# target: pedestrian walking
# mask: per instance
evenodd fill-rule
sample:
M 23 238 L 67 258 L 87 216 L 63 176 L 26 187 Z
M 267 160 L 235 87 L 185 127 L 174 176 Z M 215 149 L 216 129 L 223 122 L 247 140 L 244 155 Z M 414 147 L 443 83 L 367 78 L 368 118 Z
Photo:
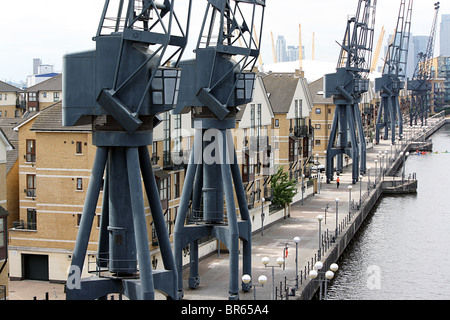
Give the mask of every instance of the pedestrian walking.
M 337 186 L 337 188 L 339 188 L 340 180 L 338 176 L 336 180 Z

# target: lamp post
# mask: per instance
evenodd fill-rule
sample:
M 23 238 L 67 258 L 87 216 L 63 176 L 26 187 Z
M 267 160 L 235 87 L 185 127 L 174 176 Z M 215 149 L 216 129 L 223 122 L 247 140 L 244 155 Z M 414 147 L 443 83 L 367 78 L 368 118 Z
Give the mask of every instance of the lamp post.
M 350 185 L 348 186 L 349 194 L 349 199 L 348 208 L 349 216 L 351 219 L 351 198 L 352 186 Z
M 285 260 L 281 257 L 277 258 L 276 263 L 277 261 L 277 265 L 268 265 L 270 261 L 271 260 L 267 257 L 263 257 L 261 261 L 265 267 L 271 267 L 272 269 L 272 299 L 273 301 L 275 296 L 274 273 L 274 268 L 276 267 L 280 267 L 283 265 L 284 261 Z
M 322 300 L 322 282 L 325 282 L 324 296 L 324 300 L 327 300 L 327 282 L 332 279 L 334 278 L 334 273 L 338 270 L 339 266 L 335 263 L 334 263 L 330 265 L 330 270 L 323 272 L 319 271 L 323 268 L 323 264 L 321 261 L 317 261 L 314 266 L 314 269 L 310 271 L 309 275 L 312 280 L 316 280 L 319 281 L 319 300 Z
M 302 187 L 301 185 L 302 191 L 302 206 L 304 203 L 304 180 L 305 176 L 306 175 L 302 174 Z
M 371 167 L 367 167 L 368 177 L 367 190 L 370 190 L 370 171 Z
M 377 182 L 377 166 L 378 160 L 377 159 L 373 162 L 375 162 L 375 186 Z
M 338 206 L 340 199 L 338 198 L 335 199 L 336 207 L 336 223 L 335 234 L 335 238 L 339 237 L 338 236 Z
M 264 222 L 265 215 L 264 212 L 264 206 L 265 198 L 261 198 L 261 227 L 262 225 L 261 230 L 261 236 L 263 236 Z
M 295 259 L 296 267 L 296 277 L 295 279 L 296 287 L 297 291 L 299 286 L 298 275 L 298 246 L 300 242 L 300 237 L 294 237 L 294 239 L 293 240 L 296 245 L 296 255 Z
M 359 204 L 359 208 L 361 208 L 362 192 L 362 182 L 363 176 L 361 175 L 359 176 L 360 184 L 360 195 Z
M 254 300 L 256 300 L 256 289 L 257 285 L 252 283 L 252 280 L 250 275 L 246 274 L 244 274 L 241 279 L 245 284 L 249 285 L 249 289 L 250 288 L 254 287 Z M 267 282 L 267 277 L 264 275 L 260 275 L 262 276 L 258 277 L 258 281 L 261 287 L 264 287 L 264 283 L 265 285 Z
M 317 218 L 317 219 L 319 223 L 319 243 L 318 256 L 318 260 L 322 259 L 321 258 L 321 254 L 322 248 L 321 250 L 322 245 L 321 236 L 321 221 L 323 220 L 323 216 L 321 215 L 320 214 Z
M 320 177 L 319 160 L 319 155 L 318 153 L 314 156 L 316 156 L 316 161 L 315 159 L 316 166 L 318 186 L 318 192 L 320 195 Z

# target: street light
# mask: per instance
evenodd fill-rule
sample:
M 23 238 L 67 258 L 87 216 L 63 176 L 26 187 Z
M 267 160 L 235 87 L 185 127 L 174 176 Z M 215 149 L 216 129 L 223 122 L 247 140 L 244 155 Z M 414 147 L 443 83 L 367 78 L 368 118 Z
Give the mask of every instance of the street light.
M 359 204 L 359 208 L 361 208 L 362 192 L 362 182 L 363 176 L 361 175 L 359 176 L 360 182 L 360 197 Z
M 274 268 L 276 267 L 280 267 L 283 265 L 284 261 L 285 260 L 281 257 L 277 258 L 276 263 L 277 261 L 277 265 L 268 265 L 270 261 L 271 260 L 267 257 L 263 257 L 261 261 L 265 267 L 271 267 L 272 269 L 272 300 L 274 300 L 275 292 L 275 288 L 274 281 L 275 283 L 274 276 Z
M 348 186 L 349 194 L 349 202 L 348 207 L 349 217 L 351 217 L 351 196 L 352 186 L 350 185 Z
M 321 221 L 323 220 L 323 216 L 321 215 L 320 214 L 317 218 L 317 219 L 319 223 L 319 243 L 318 258 L 320 261 L 321 257 L 321 250 L 322 252 L 321 248 L 322 246 L 321 235 Z
M 335 273 L 338 269 L 339 268 L 337 264 L 333 262 L 330 266 L 330 270 L 323 272 L 319 271 L 323 268 L 323 264 L 321 261 L 317 261 L 314 266 L 314 269 L 310 271 L 309 276 L 312 280 L 316 280 L 319 281 L 319 300 L 322 300 L 322 282 L 325 282 L 325 289 L 324 300 L 327 300 L 327 282 L 332 279 L 333 279 Z
M 336 223 L 335 234 L 335 238 L 339 237 L 338 236 L 338 206 L 340 199 L 338 198 L 335 199 L 336 207 Z
M 298 246 L 300 242 L 300 237 L 294 237 L 294 239 L 293 240 L 296 245 L 296 256 L 295 260 L 296 266 L 296 288 L 297 290 L 299 286 L 298 275 Z
M 306 175 L 302 174 L 302 206 L 304 203 L 304 180 L 305 176 Z
M 241 279 L 245 284 L 249 285 L 249 289 L 250 288 L 254 287 L 254 300 L 256 300 L 256 289 L 257 285 L 252 283 L 252 280 L 250 275 L 246 274 L 244 274 Z M 258 277 L 258 281 L 261 287 L 264 287 L 264 283 L 265 285 L 267 282 L 267 277 L 264 275 L 260 275 L 262 276 Z
M 264 206 L 265 198 L 261 198 L 261 226 L 262 224 L 261 231 L 261 236 L 263 236 L 264 222 L 264 216 L 265 218 L 264 210 Z
M 376 158 L 375 163 L 375 186 L 377 183 L 377 165 L 378 161 Z

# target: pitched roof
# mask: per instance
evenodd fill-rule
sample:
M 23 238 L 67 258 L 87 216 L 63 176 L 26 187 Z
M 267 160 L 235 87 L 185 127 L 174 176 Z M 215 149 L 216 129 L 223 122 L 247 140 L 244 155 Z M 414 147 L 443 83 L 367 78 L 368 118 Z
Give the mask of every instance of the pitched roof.
M 295 73 L 272 73 L 263 77 L 263 82 L 267 92 L 269 96 L 269 100 L 273 109 L 273 113 L 287 113 L 291 105 L 294 94 L 298 84 L 299 78 L 295 76 Z
M 32 126 L 31 131 L 68 131 L 75 132 L 73 131 L 84 132 L 89 132 L 93 129 L 91 125 L 84 125 L 67 127 L 62 125 L 62 101 L 60 101 L 40 111 L 37 117 Z
M 333 98 L 325 98 L 324 95 L 324 85 L 323 83 L 324 79 L 323 77 L 309 84 L 309 88 L 312 96 L 313 102 L 315 104 L 334 104 L 334 102 Z
M 14 86 L 2 81 L 0 81 L 0 92 L 21 92 L 24 91 Z
M 62 91 L 62 74 L 59 74 L 55 76 L 42 82 L 28 88 L 26 91 L 30 92 L 45 91 Z

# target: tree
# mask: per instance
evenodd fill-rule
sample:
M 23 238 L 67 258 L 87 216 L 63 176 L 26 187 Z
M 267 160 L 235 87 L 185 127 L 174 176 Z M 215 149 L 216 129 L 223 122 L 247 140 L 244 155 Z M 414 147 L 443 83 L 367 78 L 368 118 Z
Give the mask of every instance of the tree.
M 283 167 L 280 166 L 278 170 L 272 178 L 271 182 L 272 192 L 272 196 L 273 198 L 272 203 L 279 206 L 284 207 L 288 204 L 292 203 L 293 197 L 297 194 L 296 184 L 296 180 L 289 180 L 287 172 L 284 172 Z

